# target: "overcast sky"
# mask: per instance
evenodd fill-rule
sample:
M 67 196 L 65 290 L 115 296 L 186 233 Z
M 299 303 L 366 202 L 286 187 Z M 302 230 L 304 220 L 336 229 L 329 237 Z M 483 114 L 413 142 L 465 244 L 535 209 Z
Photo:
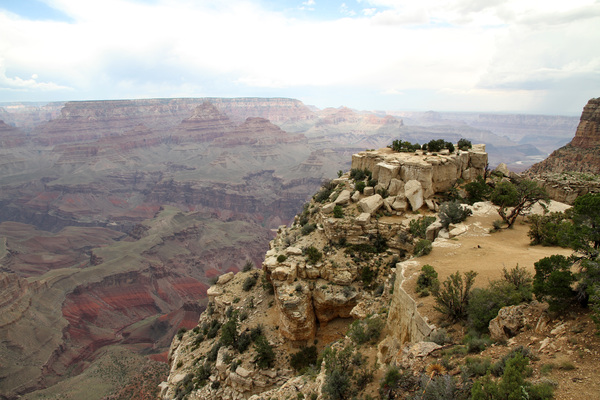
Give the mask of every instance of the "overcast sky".
M 299 0 L 0 0 L 0 102 L 169 97 L 292 97 L 321 108 L 345 106 L 367 110 L 417 110 L 509 112 L 578 115 L 589 98 L 600 97 L 600 0 Z

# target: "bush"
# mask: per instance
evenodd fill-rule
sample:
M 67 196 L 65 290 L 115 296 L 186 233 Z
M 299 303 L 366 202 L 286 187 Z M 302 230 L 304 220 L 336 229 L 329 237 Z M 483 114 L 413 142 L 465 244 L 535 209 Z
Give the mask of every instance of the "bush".
M 309 246 L 309 247 L 305 249 L 305 254 L 309 263 L 313 265 L 317 263 L 321 260 L 323 255 L 322 254 L 318 249 L 313 246 Z
M 424 239 L 426 238 L 426 231 L 428 226 L 435 222 L 436 218 L 431 216 L 422 217 L 417 219 L 411 220 L 409 224 L 409 231 L 414 237 L 418 237 Z
M 437 344 L 441 346 L 452 343 L 452 339 L 448 334 L 447 330 L 443 328 L 440 328 L 430 333 L 429 338 L 428 340 Z
M 414 376 L 410 370 L 402 371 L 394 366 L 389 366 L 380 384 L 379 392 L 381 399 L 394 399 L 399 398 L 403 392 L 409 392 L 414 390 L 419 384 L 418 379 Z
M 531 240 L 531 245 L 555 246 L 568 247 L 570 243 L 570 236 L 574 226 L 566 217 L 564 213 L 555 212 L 544 215 L 539 215 L 535 214 L 528 217 L 528 220 L 530 224 L 528 235 Z
M 519 304 L 524 300 L 521 292 L 511 283 L 504 281 L 493 281 L 488 288 L 476 288 L 472 291 L 467 308 L 468 319 L 470 327 L 481 333 L 487 333 L 489 322 L 497 316 L 498 312 L 502 307 Z
M 364 320 L 356 320 L 351 324 L 347 334 L 356 344 L 362 344 L 368 342 L 374 343 L 378 340 L 385 325 L 385 322 L 380 317 L 374 316 Z
M 220 342 L 225 346 L 232 346 L 236 344 L 238 336 L 237 333 L 237 318 L 233 315 L 222 327 L 221 331 Z
M 431 378 L 427 375 L 423 375 L 420 382 L 420 388 L 417 394 L 412 398 L 415 400 L 428 400 L 455 399 L 459 398 L 460 390 L 455 379 L 449 375 L 439 375 Z
M 397 152 L 413 152 L 416 150 L 420 149 L 422 147 L 417 143 L 413 144 L 407 141 L 398 140 L 394 140 L 391 145 L 386 146 Z
M 438 273 L 435 270 L 431 265 L 425 264 L 427 265 L 422 266 L 421 271 L 417 279 L 416 290 L 419 294 L 420 293 L 426 290 L 435 292 L 439 287 Z
M 258 276 L 256 275 L 250 275 L 252 276 L 248 276 L 244 281 L 243 286 L 242 284 L 242 289 L 247 292 L 251 290 L 256 284 L 258 279 Z
M 344 211 L 341 205 L 336 205 L 333 210 L 333 214 L 334 218 L 343 218 L 344 214 Z
M 464 364 L 461 369 L 463 380 L 470 379 L 470 378 L 483 376 L 487 374 L 491 366 L 491 362 L 490 358 L 484 358 L 476 357 L 478 358 L 471 357 L 467 357 L 464 362 Z
M 325 181 L 325 183 L 324 181 L 320 190 L 314 197 L 315 202 L 322 203 L 328 200 L 334 189 L 337 186 L 330 181 Z
M 247 260 L 242 269 L 242 272 L 247 272 L 253 269 L 254 265 L 251 260 Z
M 459 149 L 465 151 L 472 148 L 472 144 L 471 141 L 463 138 L 461 138 L 458 142 L 457 144 Z
M 529 271 L 519 267 L 517 263 L 517 266 L 509 271 L 503 268 L 503 280 L 511 284 L 520 292 L 522 299 L 521 301 L 531 301 L 532 297 L 532 284 L 533 280 L 532 275 Z
M 480 174 L 475 180 L 466 184 L 464 188 L 467 194 L 467 199 L 469 202 L 471 204 L 489 199 L 492 189 L 486 182 L 486 181 Z
M 366 183 L 364 181 L 360 181 L 355 184 L 355 189 L 361 193 L 361 194 L 363 193 L 366 186 Z
M 455 224 L 464 221 L 468 216 L 472 215 L 472 210 L 467 207 L 463 207 L 460 202 L 456 201 L 446 202 L 441 204 L 439 210 L 439 215 L 440 221 L 443 227 L 446 228 L 452 223 Z
M 315 230 L 316 230 L 316 224 L 311 223 L 307 223 L 302 227 L 301 232 L 301 234 L 305 236 L 311 233 Z
M 463 338 L 463 343 L 467 346 L 466 349 L 468 353 L 479 353 L 483 351 L 488 346 L 492 343 L 491 339 L 486 336 L 480 336 L 478 332 L 471 332 Z
M 549 305 L 549 310 L 554 312 L 566 309 L 574 298 L 575 293 L 572 289 L 571 286 L 576 279 L 570 270 L 571 266 L 571 262 L 565 257 L 561 255 L 553 255 L 539 260 L 534 265 L 536 273 L 534 277 L 533 290 L 538 299 L 548 301 Z
M 252 341 L 251 333 L 247 332 L 243 332 L 238 336 L 237 341 L 235 347 L 239 353 L 244 353 L 248 348 Z
M 272 347 L 264 335 L 261 335 L 256 338 L 255 343 L 255 349 L 257 353 L 254 359 L 254 361 L 259 368 L 264 369 L 273 367 L 275 360 L 275 354 L 273 351 Z
M 477 273 L 473 271 L 464 272 L 464 283 L 462 277 L 458 271 L 450 276 L 443 283 L 440 289 L 434 293 L 436 304 L 435 309 L 447 316 L 453 321 L 463 320 L 467 315 L 467 308 L 471 293 L 472 286 Z
M 287 256 L 286 256 L 282 254 L 277 256 L 277 262 L 281 263 L 287 260 Z
M 432 250 L 432 242 L 426 239 L 420 239 L 415 246 L 414 251 L 414 255 L 415 257 L 419 257 L 424 255 L 428 255 Z
M 303 347 L 297 352 L 293 354 L 290 359 L 290 366 L 296 371 L 301 373 L 306 369 L 311 366 L 315 366 L 317 363 L 318 354 L 316 346 L 312 346 L 308 347 Z
M 350 178 L 356 181 L 361 181 L 367 178 L 370 179 L 372 175 L 372 174 L 369 170 L 365 168 L 366 169 L 351 169 L 350 174 Z

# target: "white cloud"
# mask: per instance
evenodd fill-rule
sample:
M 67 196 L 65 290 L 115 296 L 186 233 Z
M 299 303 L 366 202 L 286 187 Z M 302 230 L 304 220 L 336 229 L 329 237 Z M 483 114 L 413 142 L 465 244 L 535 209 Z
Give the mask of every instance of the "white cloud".
M 590 0 L 557 1 L 517 0 L 499 1 L 477 0 L 424 0 L 420 2 L 373 0 L 360 2 L 362 14 L 356 14 L 343 2 L 339 10 L 347 17 L 338 20 L 300 19 L 263 8 L 249 0 L 233 0 L 229 2 L 196 2 L 189 0 L 159 0 L 153 4 L 124 0 L 107 0 L 101 3 L 76 0 L 47 0 L 69 16 L 73 23 L 28 21 L 0 11 L 0 54 L 4 59 L 0 82 L 5 87 L 48 91 L 72 88 L 76 95 L 87 98 L 126 96 L 132 97 L 190 95 L 229 96 L 284 92 L 288 95 L 311 88 L 323 92 L 323 98 L 333 98 L 340 88 L 347 88 L 338 103 L 368 109 L 362 94 L 366 88 L 375 93 L 386 93 L 386 100 L 410 102 L 406 94 L 421 90 L 447 100 L 452 92 L 468 110 L 469 97 L 475 106 L 497 102 L 499 108 L 538 103 L 541 96 L 557 96 L 552 88 L 560 86 L 563 95 L 568 86 L 559 82 L 578 82 L 598 75 L 600 67 L 594 45 L 600 41 L 600 5 Z M 0 100 L 9 101 L 11 96 L 0 92 Z M 302 2 L 304 7 L 314 7 L 314 0 Z

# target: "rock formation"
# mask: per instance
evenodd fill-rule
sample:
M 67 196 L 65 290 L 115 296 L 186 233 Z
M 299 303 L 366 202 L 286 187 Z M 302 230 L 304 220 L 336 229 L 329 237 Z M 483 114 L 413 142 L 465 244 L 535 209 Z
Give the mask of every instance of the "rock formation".
M 584 108 L 574 137 L 569 144 L 556 150 L 545 160 L 532 166 L 527 172 L 529 176 L 538 178 L 544 185 L 554 200 L 570 203 L 576 198 L 588 192 L 600 192 L 600 182 L 594 175 L 600 175 L 600 98 L 590 99 Z

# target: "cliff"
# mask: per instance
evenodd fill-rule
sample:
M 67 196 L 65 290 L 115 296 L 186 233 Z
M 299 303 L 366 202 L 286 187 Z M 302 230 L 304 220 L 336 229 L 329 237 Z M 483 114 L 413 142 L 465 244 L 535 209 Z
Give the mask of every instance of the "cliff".
M 543 183 L 554 199 L 570 203 L 577 197 L 588 192 L 600 192 L 600 182 L 597 177 L 600 173 L 600 98 L 588 100 L 583 110 L 574 138 L 566 145 L 556 150 L 545 160 L 532 166 L 527 172 L 529 176 L 534 177 Z
M 513 229 L 491 235 L 488 228 L 499 215 L 491 203 L 477 203 L 468 207 L 473 214 L 466 221 L 444 229 L 435 221 L 425 235 L 433 241 L 433 251 L 427 256 L 412 255 L 418 238 L 411 233 L 411 222 L 426 216 L 436 217 L 436 202 L 444 189 L 435 186 L 442 175 L 449 179 L 464 179 L 486 159 L 483 147 L 475 146 L 476 150 L 443 155 L 394 153 L 385 149 L 354 154 L 352 167 L 372 169 L 373 185 L 357 191 L 361 178 L 353 179 L 348 172 L 321 188 L 289 227 L 282 226 L 271 243 L 260 270 L 247 269 L 237 274 L 224 274 L 207 290 L 208 304 L 194 329 L 179 332 L 173 340 L 169 353 L 170 374 L 160 386 L 162 399 L 242 399 L 295 398 L 330 399 L 333 393 L 400 398 L 409 398 L 431 391 L 434 398 L 466 388 L 469 393 L 474 378 L 469 371 L 474 361 L 470 341 L 486 340 L 464 335 L 465 326 L 449 323 L 448 317 L 435 309 L 435 301 L 428 294 L 418 293 L 417 282 L 422 265 L 434 265 L 441 283 L 455 272 L 477 271 L 476 287 L 481 287 L 501 277 L 506 259 L 531 271 L 535 261 L 551 254 L 570 254 L 568 249 L 529 246 L 526 224 L 519 224 Z M 537 355 L 531 360 L 534 378 L 543 374 L 544 366 L 565 349 L 570 361 L 578 344 L 594 327 L 582 328 L 576 340 L 569 334 L 591 322 L 585 314 L 554 319 L 544 311 L 544 304 L 534 303 L 503 308 L 493 322 L 508 343 L 490 346 L 477 358 L 498 366 L 516 352 Z M 600 339 L 585 341 L 590 353 L 578 356 L 578 369 L 589 371 L 584 391 L 589 394 L 600 388 L 594 356 L 600 349 Z M 560 376 L 556 399 L 569 399 L 573 389 L 571 376 Z M 413 185 L 429 188 L 423 202 L 413 203 Z M 434 168 L 444 158 L 453 168 Z M 397 383 L 390 383 L 390 369 L 398 372 Z M 563 204 L 551 204 L 552 210 L 565 209 Z M 347 387 L 338 383 L 347 376 Z M 383 195 L 373 193 L 376 186 Z

